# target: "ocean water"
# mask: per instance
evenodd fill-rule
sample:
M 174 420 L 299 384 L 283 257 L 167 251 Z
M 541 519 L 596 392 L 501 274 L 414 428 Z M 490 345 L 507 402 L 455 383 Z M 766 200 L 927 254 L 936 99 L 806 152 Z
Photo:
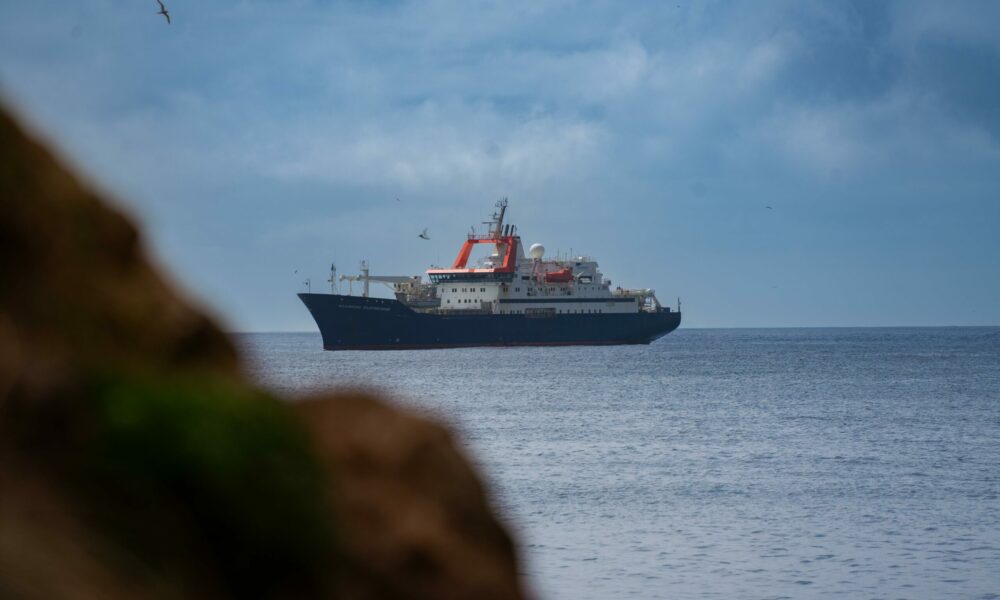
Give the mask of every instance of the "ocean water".
M 540 599 L 662 598 L 1000 598 L 1000 328 L 893 328 L 867 329 L 678 330 L 650 346 L 477 349 L 382 352 L 322 352 L 319 334 L 246 334 L 238 337 L 256 376 L 265 385 L 294 395 L 357 383 L 382 390 L 401 405 L 448 422 L 487 479 L 495 505 L 519 541 L 526 581 Z

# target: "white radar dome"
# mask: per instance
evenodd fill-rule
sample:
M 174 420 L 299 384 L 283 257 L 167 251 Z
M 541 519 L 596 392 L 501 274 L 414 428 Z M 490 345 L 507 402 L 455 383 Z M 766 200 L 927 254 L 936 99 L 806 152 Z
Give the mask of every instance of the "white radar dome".
M 543 258 L 545 251 L 544 245 L 537 243 L 534 244 L 529 247 L 529 253 L 532 258 L 536 260 L 540 260 Z

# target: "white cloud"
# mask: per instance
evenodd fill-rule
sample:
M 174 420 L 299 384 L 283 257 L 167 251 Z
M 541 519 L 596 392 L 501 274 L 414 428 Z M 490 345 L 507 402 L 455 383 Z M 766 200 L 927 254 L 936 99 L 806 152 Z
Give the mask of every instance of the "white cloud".
M 520 2 L 469 3 L 452 0 L 392 3 L 240 0 L 174 0 L 175 24 L 169 28 L 142 6 L 108 0 L 80 0 L 69 8 L 54 0 L 0 4 L 0 79 L 6 93 L 96 178 L 134 203 L 139 214 L 173 228 L 164 252 L 184 259 L 204 282 L 231 276 L 204 265 L 203 246 L 240 255 L 251 239 L 266 247 L 246 262 L 269 262 L 298 239 L 320 246 L 339 239 L 359 243 L 380 219 L 424 219 L 438 229 L 462 231 L 483 200 L 509 194 L 524 222 L 553 223 L 549 239 L 571 230 L 576 239 L 612 239 L 612 232 L 649 225 L 651 231 L 679 222 L 704 236 L 701 254 L 715 252 L 743 234 L 714 235 L 748 194 L 720 192 L 753 188 L 767 196 L 837 170 L 856 177 L 857 189 L 874 189 L 886 182 L 986 180 L 1000 159 L 988 81 L 996 63 L 995 2 L 975 5 L 907 0 L 889 5 L 783 2 L 620 3 Z M 688 196 L 695 180 L 708 182 L 710 191 L 690 214 L 674 200 Z M 406 221 L 378 239 L 413 239 Z M 395 192 L 408 194 L 420 211 L 395 206 Z M 651 261 L 635 268 L 661 272 Z M 802 201 L 823 201 L 805 193 Z
M 958 42 L 965 44 L 977 44 L 992 47 L 995 51 L 1000 50 L 1000 38 L 997 34 L 997 24 L 1000 17 L 1000 5 L 992 0 L 953 2 L 942 2 L 934 0 L 899 0 L 892 5 L 892 39 L 897 49 L 908 52 L 928 40 Z
M 791 110 L 777 115 L 766 121 L 761 133 L 764 141 L 772 138 L 789 164 L 795 164 L 822 172 L 849 169 L 856 165 L 867 163 L 871 156 L 865 143 L 866 137 L 857 135 L 857 116 L 853 111 L 831 110 Z
M 803 52 L 803 44 L 799 36 L 786 32 L 779 35 L 773 36 L 753 45 L 749 48 L 739 48 L 739 55 L 733 57 L 738 68 L 738 80 L 741 87 L 748 92 L 755 92 L 760 91 L 761 86 L 772 83 L 780 73 L 781 69 L 787 65 L 792 54 Z
M 390 124 L 372 123 L 354 125 L 338 120 L 304 123 L 285 137 L 280 156 L 265 157 L 261 166 L 280 178 L 306 178 L 335 184 L 397 186 L 409 190 L 450 187 L 492 189 L 529 188 L 559 177 L 571 177 L 595 158 L 602 134 L 599 128 L 590 123 L 542 118 L 513 123 L 484 108 L 454 107 L 450 110 L 433 109 L 395 116 Z

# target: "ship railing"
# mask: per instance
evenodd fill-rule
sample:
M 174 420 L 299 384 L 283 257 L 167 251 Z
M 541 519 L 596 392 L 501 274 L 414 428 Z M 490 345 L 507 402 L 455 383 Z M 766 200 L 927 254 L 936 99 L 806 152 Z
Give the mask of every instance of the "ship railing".
M 425 309 L 421 308 L 419 312 L 430 314 L 454 316 L 459 315 L 489 315 L 494 314 L 492 308 L 466 308 L 462 309 L 452 308 L 429 308 Z

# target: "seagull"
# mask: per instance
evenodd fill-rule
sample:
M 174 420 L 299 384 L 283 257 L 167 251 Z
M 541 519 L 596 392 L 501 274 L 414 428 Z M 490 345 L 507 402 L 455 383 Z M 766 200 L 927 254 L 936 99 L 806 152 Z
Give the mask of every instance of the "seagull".
M 764 208 L 771 210 L 772 208 L 771 206 L 767 206 Z
M 169 13 L 166 8 L 162 1 L 163 0 L 157 0 L 158 4 L 159 4 L 160 10 L 157 14 L 163 15 L 166 20 L 168 25 L 171 24 L 171 19 Z
M 424 228 L 422 232 L 418 237 L 425 240 L 429 240 L 430 239 L 428 235 L 427 234 L 427 228 Z

